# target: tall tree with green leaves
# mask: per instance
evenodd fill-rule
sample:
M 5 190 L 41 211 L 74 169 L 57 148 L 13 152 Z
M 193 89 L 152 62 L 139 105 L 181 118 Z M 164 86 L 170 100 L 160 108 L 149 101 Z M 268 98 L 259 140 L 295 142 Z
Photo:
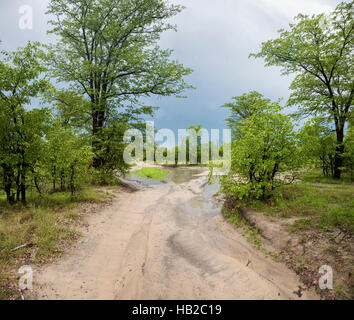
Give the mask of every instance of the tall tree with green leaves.
M 100 154 L 103 147 L 105 137 L 104 129 L 112 112 L 118 110 L 128 110 L 132 113 L 152 113 L 152 109 L 142 105 L 138 102 L 140 97 L 154 95 L 168 96 L 175 95 L 179 96 L 188 87 L 183 78 L 191 73 L 190 69 L 184 67 L 176 61 L 171 60 L 171 50 L 164 50 L 159 47 L 157 42 L 164 31 L 176 28 L 166 21 L 177 14 L 182 10 L 181 6 L 169 4 L 166 0 L 50 0 L 48 13 L 55 17 L 50 23 L 54 27 L 50 32 L 58 36 L 60 40 L 58 44 L 52 47 L 50 61 L 55 76 L 61 81 L 69 83 L 70 89 L 85 97 L 89 103 L 89 112 L 90 116 L 93 150 L 96 155 L 94 165 L 99 168 L 105 163 Z
M 34 174 L 36 163 L 39 159 L 41 146 L 43 142 L 42 138 L 45 134 L 46 122 L 48 119 L 49 110 L 45 109 L 39 109 L 27 110 L 25 107 L 31 103 L 31 99 L 38 96 L 48 88 L 48 81 L 41 75 L 45 70 L 41 62 L 41 53 L 38 43 L 30 43 L 14 52 L 1 51 L 1 55 L 3 59 L 0 60 L 0 166 L 2 169 L 3 188 L 7 196 L 8 202 L 12 203 L 21 199 L 22 203 L 26 204 L 26 190 L 28 186 L 28 176 L 31 171 Z M 15 198 L 13 190 L 16 186 Z
M 229 108 L 231 114 L 226 120 L 230 129 L 232 130 L 234 139 L 236 138 L 239 132 L 237 128 L 241 123 L 242 121 L 247 119 L 253 115 L 255 111 L 256 112 L 263 109 L 262 107 L 266 108 L 270 101 L 271 100 L 267 99 L 261 94 L 255 91 L 251 91 L 240 96 L 232 97 L 233 101 L 222 106 L 224 108 Z
M 293 91 L 287 104 L 298 106 L 298 116 L 326 116 L 332 119 L 335 127 L 337 144 L 336 148 L 334 178 L 340 178 L 344 151 L 344 136 L 345 124 L 352 115 L 354 88 L 354 1 L 340 3 L 332 14 L 327 16 L 323 14 L 310 16 L 300 14 L 296 17 L 297 23 L 290 24 L 290 30 L 280 30 L 279 38 L 262 43 L 261 52 L 250 56 L 265 58 L 266 66 L 282 66 L 283 75 L 295 73 L 296 77 L 289 88 Z

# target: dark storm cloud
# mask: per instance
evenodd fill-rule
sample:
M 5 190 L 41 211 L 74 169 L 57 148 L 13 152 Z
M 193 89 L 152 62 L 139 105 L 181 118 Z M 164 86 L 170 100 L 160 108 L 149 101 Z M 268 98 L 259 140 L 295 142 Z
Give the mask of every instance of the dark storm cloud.
M 161 47 L 174 49 L 174 58 L 195 71 L 187 80 L 198 89 L 186 91 L 187 99 L 165 98 L 152 98 L 146 99 L 147 103 L 160 107 L 155 117 L 156 126 L 174 129 L 187 127 L 191 124 L 201 124 L 206 128 L 221 128 L 225 126 L 226 111 L 219 106 L 229 101 L 232 97 L 252 90 L 256 90 L 273 99 L 283 98 L 287 99 L 289 93 L 288 88 L 291 79 L 280 75 L 279 68 L 265 68 L 262 60 L 247 59 L 249 54 L 258 50 L 262 41 L 276 37 L 278 29 L 287 27 L 294 16 L 300 12 L 308 14 L 330 12 L 340 1 L 324 0 L 252 0 L 248 1 L 234 0 L 176 0 L 172 2 L 186 6 L 185 10 L 171 21 L 178 25 L 178 32 L 168 32 L 161 37 Z M 45 15 L 47 0 L 0 0 L 0 38 L 2 42 L 1 49 L 7 49 L 12 50 L 19 46 L 24 46 L 27 40 L 34 40 L 47 43 L 52 40 L 46 33 L 48 27 L 47 22 L 49 18 Z M 30 5 L 33 9 L 33 30 L 21 30 L 18 25 L 20 16 L 19 9 L 21 5 Z

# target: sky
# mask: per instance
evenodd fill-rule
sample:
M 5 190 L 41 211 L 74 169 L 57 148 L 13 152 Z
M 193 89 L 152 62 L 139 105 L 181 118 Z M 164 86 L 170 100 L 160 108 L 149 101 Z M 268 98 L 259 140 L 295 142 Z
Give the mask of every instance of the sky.
M 200 124 L 207 129 L 221 129 L 226 127 L 225 119 L 228 115 L 228 110 L 219 106 L 231 101 L 232 97 L 255 90 L 274 100 L 282 99 L 284 105 L 289 95 L 289 86 L 293 77 L 282 76 L 279 68 L 266 68 L 262 59 L 248 59 L 249 54 L 259 51 L 262 42 L 277 37 L 277 30 L 288 27 L 298 13 L 313 14 L 332 12 L 340 1 L 333 0 L 171 0 L 169 1 L 186 7 L 180 14 L 171 19 L 172 23 L 177 24 L 178 32 L 170 31 L 163 34 L 159 43 L 162 48 L 169 48 L 174 50 L 172 57 L 195 71 L 185 79 L 197 89 L 185 91 L 186 99 L 171 97 L 154 97 L 143 100 L 146 104 L 159 107 L 153 118 L 156 128 L 168 128 L 174 130 L 186 128 L 192 124 L 196 125 Z M 45 13 L 48 0 L 0 0 L 0 49 L 13 50 L 20 46 L 24 46 L 28 40 L 49 43 L 55 39 L 47 34 L 49 17 Z M 20 6 L 29 5 L 33 13 L 33 29 L 22 30 L 19 25 L 20 16 Z

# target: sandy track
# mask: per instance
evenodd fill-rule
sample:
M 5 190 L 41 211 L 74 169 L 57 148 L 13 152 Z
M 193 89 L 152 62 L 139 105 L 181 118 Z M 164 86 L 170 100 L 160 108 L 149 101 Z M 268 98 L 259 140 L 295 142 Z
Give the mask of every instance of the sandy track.
M 89 227 L 80 244 L 58 262 L 35 272 L 34 284 L 36 295 L 39 299 L 297 299 L 298 279 L 295 274 L 283 265 L 264 258 L 263 254 L 252 247 L 248 241 L 236 231 L 234 227 L 224 220 L 210 198 L 204 194 L 202 187 L 206 180 L 205 173 L 187 183 L 177 185 L 172 183 L 154 186 L 134 193 L 119 195 L 111 206 L 103 211 L 88 218 Z M 302 299 L 317 298 L 307 292 L 303 292 Z

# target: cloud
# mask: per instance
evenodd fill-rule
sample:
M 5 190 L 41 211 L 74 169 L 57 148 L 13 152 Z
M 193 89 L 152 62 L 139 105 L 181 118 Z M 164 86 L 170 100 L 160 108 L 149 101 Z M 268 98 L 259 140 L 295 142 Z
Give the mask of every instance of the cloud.
M 296 14 L 300 12 L 307 14 L 319 13 L 332 11 L 339 2 L 334 0 L 252 0 L 245 1 L 239 0 L 173 0 L 172 2 L 187 7 L 184 11 L 171 20 L 178 25 L 178 32 L 168 31 L 161 37 L 160 46 L 174 49 L 174 57 L 186 66 L 193 68 L 195 73 L 188 77 L 188 82 L 194 85 L 197 89 L 186 92 L 188 99 L 164 98 L 154 98 L 145 99 L 146 103 L 161 107 L 155 117 L 157 128 L 185 128 L 192 124 L 201 124 L 206 128 L 223 128 L 226 124 L 224 120 L 227 116 L 227 110 L 219 108 L 233 97 L 255 89 L 274 100 L 283 97 L 285 101 L 289 94 L 288 88 L 292 78 L 281 76 L 279 68 L 265 68 L 262 60 L 249 59 L 248 54 L 258 51 L 262 42 L 276 37 L 279 28 L 286 28 Z M 48 43 L 53 40 L 46 33 L 48 27 L 47 23 L 49 19 L 45 14 L 48 0 L 14 0 L 0 2 L 0 40 L 4 40 L 1 49 L 14 49 L 25 44 L 27 40 L 35 40 Z M 33 30 L 20 30 L 18 26 L 19 15 L 18 10 L 23 3 L 33 6 L 34 21 Z
M 289 20 L 290 20 L 299 13 L 307 14 L 309 15 L 323 13 L 328 13 L 334 10 L 332 9 L 338 1 L 334 1 L 306 0 L 280 0 L 261 0 L 257 1 L 257 5 L 270 14 L 280 15 Z

